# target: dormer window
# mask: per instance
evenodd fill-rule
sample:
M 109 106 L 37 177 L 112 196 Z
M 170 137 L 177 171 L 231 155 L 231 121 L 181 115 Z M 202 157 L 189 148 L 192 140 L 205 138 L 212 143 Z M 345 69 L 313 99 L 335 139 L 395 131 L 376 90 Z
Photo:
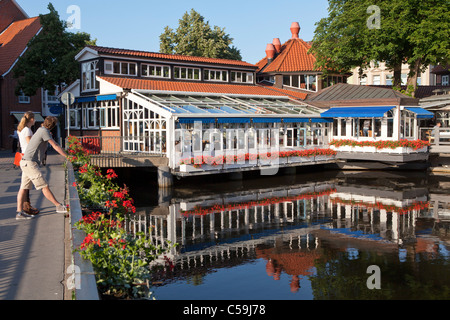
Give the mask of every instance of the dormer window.
M 123 75 L 128 76 L 137 76 L 137 65 L 138 64 L 129 62 L 113 61 L 105 61 L 105 74 Z
M 289 87 L 297 88 L 310 91 L 317 91 L 317 75 L 313 74 L 309 74 L 303 75 L 285 75 L 283 78 L 283 85 Z
M 95 91 L 99 89 L 99 85 L 97 80 L 96 77 L 96 73 L 98 70 L 97 66 L 98 62 L 98 60 L 94 61 L 88 62 L 82 64 L 82 91 Z
M 218 81 L 227 82 L 228 80 L 228 72 L 225 70 L 221 70 L 205 69 L 204 72 L 204 80 L 207 81 Z
M 147 64 L 142 64 L 141 67 L 141 76 L 144 77 L 166 78 L 170 78 L 170 67 L 168 66 L 157 65 Z

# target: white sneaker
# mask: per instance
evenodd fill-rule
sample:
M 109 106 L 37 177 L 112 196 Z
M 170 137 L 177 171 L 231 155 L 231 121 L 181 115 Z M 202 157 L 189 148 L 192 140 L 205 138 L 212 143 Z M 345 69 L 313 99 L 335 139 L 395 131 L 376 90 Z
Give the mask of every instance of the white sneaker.
M 67 209 L 64 205 L 60 204 L 61 205 L 56 206 L 56 212 L 59 213 L 67 213 Z
M 30 215 L 29 215 L 25 213 L 23 211 L 18 213 L 17 212 L 16 219 L 17 220 L 27 220 L 32 219 L 35 217 Z

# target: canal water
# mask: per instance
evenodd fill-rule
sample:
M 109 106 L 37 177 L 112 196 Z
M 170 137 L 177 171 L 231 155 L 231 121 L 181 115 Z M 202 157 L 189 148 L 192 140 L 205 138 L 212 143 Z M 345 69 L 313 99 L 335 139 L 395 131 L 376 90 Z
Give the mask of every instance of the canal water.
M 268 177 L 251 174 L 240 180 L 233 180 L 226 176 L 206 177 L 178 180 L 171 191 L 161 192 L 144 177 L 127 182 L 136 201 L 138 214 L 127 221 L 130 230 L 145 232 L 155 243 L 165 246 L 167 239 L 178 244 L 167 253 L 174 266 L 154 275 L 152 292 L 157 300 L 323 300 L 346 299 L 450 299 L 450 176 L 429 174 L 421 172 L 373 171 L 358 172 L 348 171 L 289 171 Z

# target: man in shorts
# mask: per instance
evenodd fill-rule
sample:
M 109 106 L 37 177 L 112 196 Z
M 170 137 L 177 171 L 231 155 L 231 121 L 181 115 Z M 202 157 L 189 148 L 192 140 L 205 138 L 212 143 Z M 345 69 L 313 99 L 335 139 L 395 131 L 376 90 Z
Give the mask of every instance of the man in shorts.
M 22 172 L 22 179 L 20 189 L 17 198 L 17 213 L 16 218 L 17 220 L 28 219 L 32 219 L 34 216 L 26 214 L 23 210 L 23 203 L 26 191 L 31 189 L 33 184 L 37 190 L 41 190 L 46 198 L 55 205 L 57 213 L 66 213 L 67 211 L 66 207 L 58 201 L 57 201 L 49 187 L 48 183 L 43 176 L 39 169 L 40 164 L 41 154 L 46 151 L 49 143 L 61 156 L 67 157 L 66 153 L 54 140 L 50 131 L 57 125 L 57 117 L 47 117 L 41 127 L 36 132 L 31 139 L 20 164 Z

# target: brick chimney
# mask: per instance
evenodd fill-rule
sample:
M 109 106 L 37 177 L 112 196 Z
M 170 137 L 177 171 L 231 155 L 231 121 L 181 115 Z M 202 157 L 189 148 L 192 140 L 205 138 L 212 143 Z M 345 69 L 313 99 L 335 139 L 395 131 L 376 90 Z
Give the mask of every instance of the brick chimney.
M 293 22 L 290 29 L 292 33 L 292 35 L 291 39 L 299 39 L 300 26 L 298 22 Z
M 267 44 L 266 51 L 265 51 L 267 56 L 268 62 L 269 65 L 274 59 L 275 57 L 276 50 L 273 44 L 271 43 L 269 44 Z

